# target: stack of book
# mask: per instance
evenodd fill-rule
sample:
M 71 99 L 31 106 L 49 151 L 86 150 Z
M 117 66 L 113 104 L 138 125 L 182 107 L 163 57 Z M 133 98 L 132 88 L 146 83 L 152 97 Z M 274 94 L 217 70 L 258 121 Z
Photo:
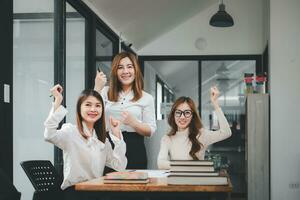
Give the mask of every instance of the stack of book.
M 227 177 L 215 170 L 213 161 L 203 160 L 173 160 L 169 163 L 171 163 L 171 168 L 170 173 L 167 179 L 168 184 L 173 185 L 226 185 L 228 184 Z
M 112 172 L 105 175 L 104 178 L 103 182 L 106 183 L 117 183 L 136 184 L 140 183 L 144 184 L 149 182 L 148 173 L 146 172 L 128 171 L 122 171 L 118 172 Z

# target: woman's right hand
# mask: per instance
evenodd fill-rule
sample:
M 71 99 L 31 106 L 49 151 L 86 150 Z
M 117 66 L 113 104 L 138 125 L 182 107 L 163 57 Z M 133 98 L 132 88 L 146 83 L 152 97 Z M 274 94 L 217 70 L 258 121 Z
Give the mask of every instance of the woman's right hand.
M 95 81 L 94 90 L 98 91 L 100 93 L 103 88 L 105 85 L 107 81 L 106 75 L 101 71 L 100 73 L 98 70 L 95 78 Z
M 121 122 L 118 120 L 117 120 L 110 116 L 109 119 L 111 130 L 113 134 L 114 135 L 118 138 L 121 139 L 120 128 Z
M 50 91 L 53 96 L 55 100 L 54 101 L 54 111 L 60 106 L 63 100 L 63 96 L 62 95 L 63 89 L 61 85 L 58 84 L 56 85 L 52 88 L 51 87 Z
M 220 93 L 217 87 L 215 86 L 214 86 L 210 88 L 210 96 L 211 102 L 215 108 L 218 107 L 219 107 L 218 98 Z

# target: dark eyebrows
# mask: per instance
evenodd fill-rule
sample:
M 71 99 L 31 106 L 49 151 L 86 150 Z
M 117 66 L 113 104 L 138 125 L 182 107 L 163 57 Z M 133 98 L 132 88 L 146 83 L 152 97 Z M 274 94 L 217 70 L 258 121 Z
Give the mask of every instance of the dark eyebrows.
M 127 64 L 126 66 L 128 67 L 129 66 L 135 66 L 132 64 Z M 124 67 L 124 65 L 120 65 L 119 63 L 118 67 Z
M 92 104 L 94 103 L 90 101 L 86 101 L 85 104 Z M 96 105 L 102 105 L 102 103 L 101 102 L 97 102 Z
M 175 109 L 175 111 L 179 111 L 184 112 L 189 111 L 193 112 L 192 111 L 191 109 L 182 110 L 178 109 Z

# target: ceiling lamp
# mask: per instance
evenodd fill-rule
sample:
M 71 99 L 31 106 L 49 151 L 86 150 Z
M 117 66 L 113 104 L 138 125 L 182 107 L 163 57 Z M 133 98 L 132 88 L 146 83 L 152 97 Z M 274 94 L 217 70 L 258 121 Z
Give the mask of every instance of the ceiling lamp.
M 234 25 L 234 23 L 233 19 L 225 10 L 225 5 L 223 4 L 223 0 L 222 1 L 222 2 L 219 6 L 219 11 L 211 17 L 209 24 L 212 26 L 219 27 L 229 27 Z
M 222 62 L 220 67 L 216 70 L 216 74 L 219 76 L 226 75 L 228 75 L 230 72 L 225 65 L 225 64 L 226 63 Z

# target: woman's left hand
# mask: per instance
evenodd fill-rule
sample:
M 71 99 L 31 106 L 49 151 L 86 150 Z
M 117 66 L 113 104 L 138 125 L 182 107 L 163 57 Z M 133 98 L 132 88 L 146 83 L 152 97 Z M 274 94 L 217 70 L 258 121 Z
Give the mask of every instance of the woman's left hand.
M 122 112 L 121 113 L 121 118 L 122 118 L 121 120 L 123 124 L 128 125 L 132 127 L 135 127 L 135 125 L 137 121 L 129 112 L 125 111 L 124 111 Z
M 120 130 L 120 121 L 117 120 L 110 116 L 109 120 L 110 124 L 111 130 L 113 134 L 114 135 L 120 139 L 121 139 Z

